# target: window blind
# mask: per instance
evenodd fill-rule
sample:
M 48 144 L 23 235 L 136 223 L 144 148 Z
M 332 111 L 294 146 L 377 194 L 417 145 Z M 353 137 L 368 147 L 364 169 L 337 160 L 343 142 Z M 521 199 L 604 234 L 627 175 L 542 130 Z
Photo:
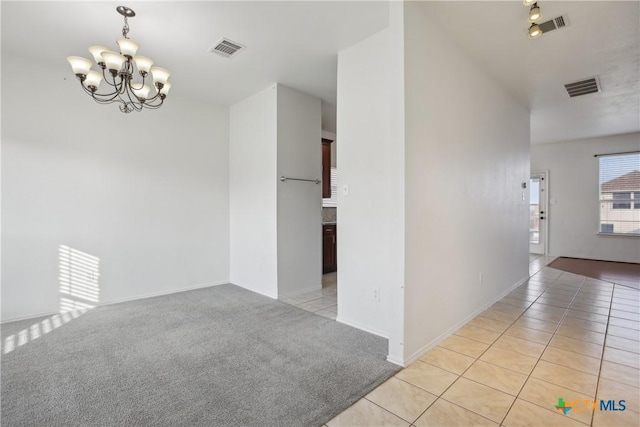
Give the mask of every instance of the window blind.
M 331 198 L 323 199 L 323 207 L 337 207 L 337 168 L 331 166 L 330 174 L 330 178 Z
M 640 235 L 640 153 L 634 153 L 598 156 L 599 164 L 599 185 L 600 217 L 599 232 L 605 234 Z

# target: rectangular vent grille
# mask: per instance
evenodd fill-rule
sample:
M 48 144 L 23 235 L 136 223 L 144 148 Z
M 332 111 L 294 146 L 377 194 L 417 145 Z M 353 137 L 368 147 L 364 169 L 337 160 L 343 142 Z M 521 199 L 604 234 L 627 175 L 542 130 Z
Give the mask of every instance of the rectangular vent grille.
M 226 58 L 231 58 L 237 55 L 241 51 L 245 49 L 246 47 L 236 42 L 223 38 L 215 44 L 213 48 L 211 48 L 210 52 L 214 53 Z
M 539 24 L 539 26 L 543 34 L 553 30 L 559 29 L 568 26 L 569 21 L 566 15 L 564 15 Z
M 600 88 L 599 81 L 597 77 L 588 79 L 564 85 L 570 97 L 580 96 L 593 93 L 600 92 Z

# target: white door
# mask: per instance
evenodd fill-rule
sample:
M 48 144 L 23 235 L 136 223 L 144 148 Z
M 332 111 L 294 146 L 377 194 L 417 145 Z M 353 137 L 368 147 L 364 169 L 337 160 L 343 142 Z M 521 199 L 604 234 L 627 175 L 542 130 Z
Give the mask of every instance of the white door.
M 546 206 L 547 195 L 546 191 L 548 182 L 547 183 L 546 172 L 531 173 L 529 189 L 530 189 L 530 226 L 529 230 L 530 246 L 530 253 L 537 254 L 546 254 L 547 211 Z

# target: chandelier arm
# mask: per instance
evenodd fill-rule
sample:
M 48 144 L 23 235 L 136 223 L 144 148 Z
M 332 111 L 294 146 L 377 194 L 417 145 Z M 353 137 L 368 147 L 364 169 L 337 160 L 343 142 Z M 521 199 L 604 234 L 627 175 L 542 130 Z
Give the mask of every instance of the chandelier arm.
M 118 92 L 106 95 L 102 94 L 99 94 L 86 87 L 85 85 L 81 83 L 81 85 L 84 91 L 92 97 L 96 102 L 101 103 L 110 103 L 115 101 L 113 101 L 117 96 Z M 105 99 L 97 98 L 97 96 L 111 96 L 111 98 L 109 99 Z
M 102 94 L 95 92 L 88 88 L 83 84 L 81 82 L 81 85 L 84 91 L 88 94 L 95 98 L 96 97 L 111 97 L 111 99 L 114 99 L 119 93 L 119 91 L 115 91 L 111 93 L 106 94 Z
M 135 87 L 133 79 L 133 69 L 132 69 L 130 74 L 130 79 L 128 79 L 128 84 L 131 90 L 139 90 L 143 88 L 145 83 L 145 76 L 142 76 L 142 82 L 141 82 L 139 87 Z
M 109 75 L 111 76 L 114 83 L 111 83 L 108 78 L 106 72 L 106 67 L 102 69 L 103 73 L 103 80 L 109 85 L 113 87 L 118 88 L 118 85 L 115 80 L 115 76 L 113 76 L 110 72 Z
M 119 101 L 118 94 L 118 93 L 109 98 L 101 98 L 98 96 L 105 96 L 95 93 L 91 93 L 92 98 L 97 102 L 103 104 L 107 104 L 117 102 Z
M 159 109 L 162 105 L 162 101 L 160 104 L 156 105 L 147 105 L 145 102 L 144 106 L 145 108 L 152 109 Z
M 156 109 L 161 107 L 164 101 L 165 100 L 161 97 L 155 97 L 148 100 L 143 104 L 143 107 L 151 109 Z M 159 99 L 160 99 L 159 103 L 154 103 L 154 102 Z
M 125 85 L 126 90 L 125 92 L 129 101 L 127 104 L 129 104 L 133 107 L 135 111 L 142 111 L 143 105 L 134 94 L 133 95 L 137 101 L 137 102 L 133 100 L 131 94 L 130 87 L 129 85 Z
M 152 103 L 158 99 L 162 99 L 162 98 L 161 94 L 159 90 L 157 90 L 156 94 L 152 97 L 146 100 L 145 103 Z

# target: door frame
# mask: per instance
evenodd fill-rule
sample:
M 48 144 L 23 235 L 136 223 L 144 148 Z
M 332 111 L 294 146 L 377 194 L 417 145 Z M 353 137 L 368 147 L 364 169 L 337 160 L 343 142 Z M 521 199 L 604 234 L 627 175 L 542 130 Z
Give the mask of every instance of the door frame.
M 545 223 L 543 235 L 544 242 L 543 247 L 543 255 L 548 257 L 549 239 L 549 213 L 550 209 L 549 200 L 549 191 L 550 185 L 549 174 L 549 170 L 543 170 L 539 171 L 530 171 L 530 178 L 534 176 L 540 176 L 545 183 L 540 199 L 544 202 L 545 214 L 544 212 L 545 220 L 544 218 Z

